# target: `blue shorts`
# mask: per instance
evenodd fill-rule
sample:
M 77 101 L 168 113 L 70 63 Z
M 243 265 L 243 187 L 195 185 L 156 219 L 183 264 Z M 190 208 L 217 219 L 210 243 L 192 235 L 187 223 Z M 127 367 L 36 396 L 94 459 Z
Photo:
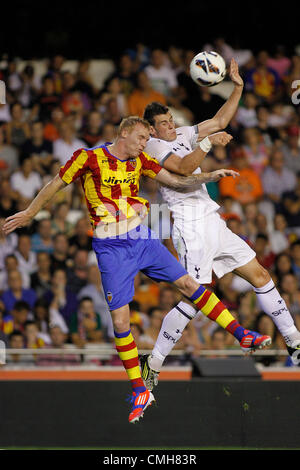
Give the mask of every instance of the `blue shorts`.
M 159 282 L 162 281 L 173 282 L 188 273 L 177 260 L 159 240 L 154 232 L 144 225 L 141 225 L 124 235 L 102 239 L 93 238 L 93 248 L 96 254 L 99 268 L 101 274 L 103 287 L 106 299 L 110 310 L 114 310 L 129 303 L 133 299 L 134 293 L 134 279 L 139 270 L 152 279 Z

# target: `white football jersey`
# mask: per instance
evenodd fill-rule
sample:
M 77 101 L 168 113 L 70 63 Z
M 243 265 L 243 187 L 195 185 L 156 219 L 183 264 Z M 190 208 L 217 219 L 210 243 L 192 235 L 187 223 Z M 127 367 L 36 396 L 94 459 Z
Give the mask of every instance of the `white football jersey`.
M 172 213 L 174 219 L 181 219 L 192 220 L 201 219 L 218 210 L 220 206 L 210 198 L 205 184 L 198 184 L 192 187 L 180 190 L 174 190 L 160 185 L 161 193 L 169 208 Z M 174 141 L 167 141 L 155 138 L 150 138 L 144 151 L 152 157 L 157 159 L 159 163 L 163 166 L 168 157 L 173 153 L 182 158 L 193 151 L 197 138 L 198 126 L 184 126 L 176 129 L 177 137 Z M 197 168 L 193 174 L 201 173 L 201 169 Z

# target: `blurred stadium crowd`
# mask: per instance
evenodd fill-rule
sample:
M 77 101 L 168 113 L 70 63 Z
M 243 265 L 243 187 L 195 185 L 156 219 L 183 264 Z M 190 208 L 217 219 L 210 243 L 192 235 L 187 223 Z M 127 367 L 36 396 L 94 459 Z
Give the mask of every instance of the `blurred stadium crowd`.
M 189 77 L 189 64 L 196 51 L 171 47 L 165 52 L 138 44 L 135 49 L 125 50 L 100 88 L 96 88 L 90 74 L 90 61 L 80 61 L 75 72 L 63 67 L 67 59 L 59 55 L 49 59 L 46 74 L 38 76 L 30 60 L 19 70 L 14 59 L 1 62 L 0 79 L 6 81 L 6 104 L 0 104 L 0 224 L 8 216 L 25 208 L 45 183 L 49 181 L 78 148 L 97 146 L 114 140 L 117 127 L 125 115 L 143 115 L 143 108 L 151 101 L 159 101 L 169 106 L 177 125 L 191 125 L 212 117 L 230 95 L 231 83 L 228 78 L 214 89 L 198 87 Z M 296 50 L 289 54 L 280 46 L 273 55 L 263 50 L 256 54 L 248 50 L 235 50 L 219 38 L 214 44 L 202 47 L 220 52 L 228 64 L 232 56 L 237 60 L 245 85 L 243 96 L 236 114 L 226 130 L 235 137 L 226 148 L 214 147 L 203 162 L 203 172 L 223 168 L 236 168 L 240 173 L 240 178 L 223 180 L 218 184 L 212 183 L 207 186 L 211 197 L 220 203 L 222 214 L 230 229 L 246 240 L 256 251 L 259 262 L 270 271 L 300 329 L 300 109 L 295 100 L 294 80 L 300 79 L 300 55 Z M 91 245 L 92 235 L 80 185 L 75 183 L 59 193 L 36 218 L 31 226 L 4 237 L 0 230 L 0 338 L 11 348 L 63 348 L 111 344 L 113 340 L 111 320 L 102 289 L 100 275 Z M 158 285 L 140 273 L 136 278 L 135 296 L 131 305 L 131 321 L 133 334 L 140 349 L 151 349 L 156 339 L 163 317 L 180 299 L 180 294 L 167 284 Z M 252 288 L 247 282 L 229 273 L 220 280 L 214 279 L 211 287 L 244 326 L 272 336 L 273 348 L 284 349 L 284 344 L 272 321 L 258 308 Z M 185 351 L 185 355 L 197 354 L 203 349 L 222 349 L 235 347 L 232 337 L 200 314 L 190 323 L 176 347 Z M 61 356 L 52 354 L 33 357 L 13 355 L 9 363 L 24 365 L 31 361 L 38 365 L 54 365 L 62 362 Z M 162 202 L 156 182 L 145 179 L 141 186 L 142 194 L 153 204 Z M 62 360 L 68 364 L 81 364 L 82 357 L 69 354 Z M 110 356 L 104 360 L 94 359 L 95 363 L 118 364 L 118 358 Z M 158 230 L 161 222 L 154 217 L 150 219 L 153 229 Z M 171 240 L 162 240 L 172 250 Z

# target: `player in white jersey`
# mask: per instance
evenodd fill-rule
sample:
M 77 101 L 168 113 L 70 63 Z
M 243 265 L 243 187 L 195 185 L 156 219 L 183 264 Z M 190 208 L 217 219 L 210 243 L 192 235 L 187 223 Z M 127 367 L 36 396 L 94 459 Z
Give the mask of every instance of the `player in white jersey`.
M 172 238 L 180 260 L 191 276 L 204 285 L 212 282 L 212 271 L 220 278 L 229 272 L 233 272 L 248 281 L 253 287 L 262 310 L 271 317 L 286 342 L 287 348 L 295 364 L 300 362 L 300 334 L 286 305 L 267 270 L 260 265 L 256 258 L 256 253 L 239 237 L 230 230 L 218 213 L 219 205 L 209 197 L 205 185 L 180 192 L 164 187 L 159 188 L 171 212 L 174 220 Z M 169 171 L 184 175 L 201 172 L 199 166 L 214 142 L 216 133 L 226 128 L 236 111 L 243 89 L 243 81 L 239 74 L 237 63 L 232 59 L 230 66 L 230 76 L 235 86 L 231 96 L 214 117 L 197 125 L 176 128 L 170 110 L 159 103 L 151 103 L 145 108 L 144 117 L 151 125 L 151 137 L 148 142 L 145 151 Z M 163 321 L 162 327 L 151 355 L 140 358 L 144 378 L 148 386 L 153 388 L 164 360 L 181 336 L 186 325 L 197 313 L 191 305 L 182 301 L 167 314 Z

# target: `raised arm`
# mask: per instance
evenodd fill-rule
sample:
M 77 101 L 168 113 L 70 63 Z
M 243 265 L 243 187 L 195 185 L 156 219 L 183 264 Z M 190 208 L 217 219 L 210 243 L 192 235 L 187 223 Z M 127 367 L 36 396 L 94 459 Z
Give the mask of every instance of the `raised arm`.
M 161 184 L 177 190 L 189 188 L 194 188 L 195 185 L 199 185 L 210 182 L 217 181 L 224 177 L 229 176 L 235 177 L 240 175 L 239 173 L 233 170 L 221 169 L 223 170 L 218 170 L 208 173 L 202 173 L 194 175 L 187 176 L 183 176 L 171 173 L 165 169 L 162 168 L 155 178 Z
M 8 217 L 5 222 L 2 228 L 3 232 L 7 235 L 16 229 L 24 226 L 28 225 L 33 218 L 51 199 L 57 192 L 67 185 L 60 177 L 59 175 L 56 175 L 50 182 L 45 185 L 25 210 Z
M 182 158 L 174 153 L 170 153 L 163 163 L 164 168 L 174 173 L 185 176 L 190 175 L 200 166 L 205 157 L 207 153 L 210 149 L 212 145 L 218 145 L 225 146 L 232 140 L 232 136 L 225 132 L 220 132 L 208 136 L 200 142 L 198 147 L 194 150 Z
M 231 95 L 228 99 L 215 115 L 212 119 L 209 119 L 198 124 L 199 140 L 213 133 L 217 132 L 226 128 L 233 117 L 238 107 L 239 102 L 242 95 L 244 83 L 239 73 L 238 66 L 237 62 L 232 58 L 230 65 L 229 75 L 235 86 L 233 91 Z

